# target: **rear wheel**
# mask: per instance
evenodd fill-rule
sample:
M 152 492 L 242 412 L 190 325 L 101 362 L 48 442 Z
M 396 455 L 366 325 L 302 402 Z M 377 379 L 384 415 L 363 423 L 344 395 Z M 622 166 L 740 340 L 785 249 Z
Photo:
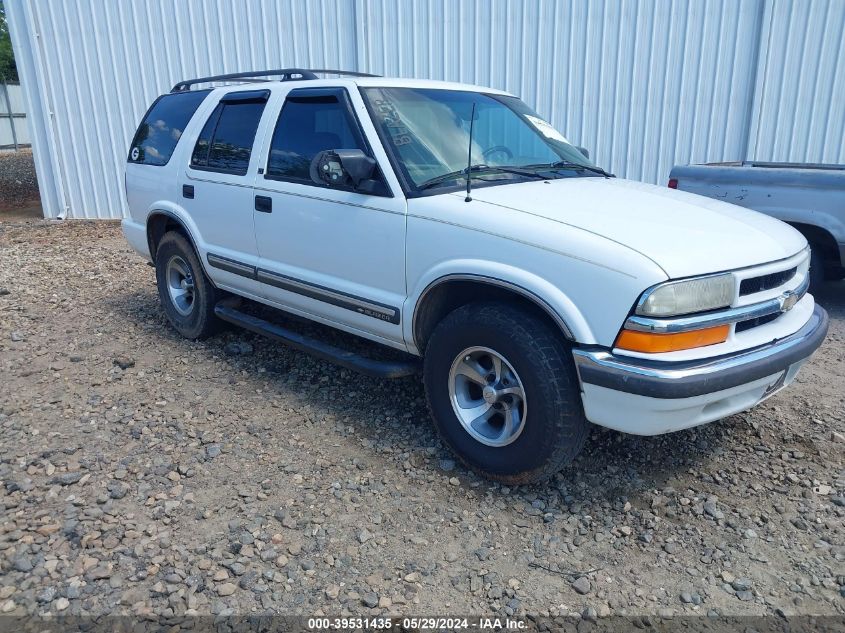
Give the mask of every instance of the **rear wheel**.
M 559 334 L 543 320 L 527 311 L 502 303 L 474 303 L 462 307 L 449 314 L 435 329 L 426 347 L 424 374 L 427 397 L 436 428 L 443 439 L 464 463 L 486 477 L 510 484 L 524 484 L 549 478 L 575 457 L 584 445 L 589 425 L 583 413 L 577 378 L 569 351 Z
M 155 260 L 157 285 L 160 298 L 166 317 L 177 331 L 183 336 L 190 339 L 205 338 L 218 330 L 219 322 L 214 313 L 214 307 L 218 299 L 218 292 L 207 278 L 204 273 L 194 249 L 182 234 L 175 232 L 168 232 L 162 238 L 157 248 Z

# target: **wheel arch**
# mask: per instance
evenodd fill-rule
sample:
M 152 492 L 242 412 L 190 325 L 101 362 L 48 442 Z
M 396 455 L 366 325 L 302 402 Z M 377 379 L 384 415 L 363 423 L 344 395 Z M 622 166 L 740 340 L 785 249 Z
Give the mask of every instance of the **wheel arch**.
M 194 236 L 194 232 L 187 221 L 176 212 L 172 210 L 161 208 L 154 208 L 149 211 L 146 221 L 146 229 L 147 241 L 151 260 L 155 265 L 156 250 L 161 239 L 167 232 L 175 230 L 184 236 L 196 254 L 205 275 L 216 288 L 216 285 L 209 274 L 208 267 L 199 242 Z
M 816 245 L 820 248 L 824 262 L 828 264 L 835 262 L 838 264 L 845 264 L 845 262 L 840 262 L 839 244 L 833 234 L 825 228 L 821 227 L 817 225 L 791 221 L 787 221 L 788 224 L 800 232 L 807 240 L 812 245 Z
M 155 262 L 156 251 L 159 243 L 162 238 L 168 231 L 175 230 L 183 234 L 192 246 L 199 257 L 199 253 L 196 241 L 186 223 L 175 213 L 171 211 L 162 209 L 155 209 L 149 212 L 146 222 L 146 232 L 148 245 L 151 258 Z
M 567 313 L 544 298 L 543 294 L 525 284 L 481 273 L 449 273 L 436 278 L 425 286 L 414 303 L 412 316 L 410 320 L 410 334 L 412 346 L 422 354 L 436 325 L 448 314 L 460 306 L 477 301 L 503 300 L 520 304 L 550 324 L 568 341 L 581 341 L 585 335 L 591 337 L 585 330 L 586 324 L 580 314 Z

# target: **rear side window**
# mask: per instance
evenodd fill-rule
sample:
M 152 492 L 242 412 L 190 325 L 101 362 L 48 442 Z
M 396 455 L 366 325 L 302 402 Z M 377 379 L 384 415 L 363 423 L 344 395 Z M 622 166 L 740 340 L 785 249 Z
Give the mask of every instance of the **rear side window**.
M 222 99 L 209 118 L 202 130 L 192 153 L 191 164 L 192 168 L 241 175 L 246 174 L 257 129 L 266 103 L 268 91 L 252 91 L 240 93 L 231 93 Z
M 166 94 L 158 98 L 149 109 L 136 133 L 131 145 L 128 160 L 133 163 L 162 166 L 167 164 L 186 126 L 202 102 L 206 98 L 210 90 Z
M 310 175 L 311 160 L 321 151 L 339 149 L 359 149 L 368 152 L 356 122 L 351 119 L 348 106 L 332 93 L 318 96 L 299 96 L 293 91 L 282 108 L 272 139 L 266 177 L 271 179 L 290 180 L 313 185 Z

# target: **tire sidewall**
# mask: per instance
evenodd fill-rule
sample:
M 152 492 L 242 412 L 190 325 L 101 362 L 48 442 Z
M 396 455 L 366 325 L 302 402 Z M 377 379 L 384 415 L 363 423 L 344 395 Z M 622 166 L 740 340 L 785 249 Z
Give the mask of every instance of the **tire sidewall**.
M 159 295 L 167 319 L 182 336 L 192 339 L 200 337 L 205 329 L 211 291 L 199 261 L 189 243 L 180 235 L 168 232 L 162 240 L 156 252 L 156 278 Z M 180 314 L 174 306 L 167 285 L 167 266 L 169 261 L 177 256 L 182 258 L 189 268 L 194 282 L 194 299 L 191 312 L 187 315 Z
M 533 471 L 553 457 L 556 447 L 557 424 L 572 412 L 571 394 L 561 393 L 556 382 L 549 379 L 550 367 L 545 367 L 532 356 L 531 344 L 513 332 L 502 332 L 499 328 L 484 323 L 458 324 L 439 332 L 433 337 L 425 358 L 425 380 L 428 397 L 437 430 L 446 443 L 470 466 L 489 475 L 506 477 Z M 490 447 L 476 440 L 465 430 L 453 409 L 449 392 L 449 377 L 452 364 L 460 352 L 474 346 L 488 347 L 506 359 L 519 376 L 525 392 L 527 409 L 525 426 L 515 441 L 503 447 Z M 583 423 L 581 404 L 578 397 L 573 424 Z

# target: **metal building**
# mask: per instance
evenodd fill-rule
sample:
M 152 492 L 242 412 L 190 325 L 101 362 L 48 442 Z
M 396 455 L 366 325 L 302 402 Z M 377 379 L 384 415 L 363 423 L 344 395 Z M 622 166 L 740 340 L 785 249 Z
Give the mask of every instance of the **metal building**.
M 22 90 L 18 83 L 6 83 L 0 79 L 0 150 L 16 150 L 20 148 L 29 146 L 29 136 Z
M 122 174 L 127 147 L 141 116 L 153 98 L 184 78 L 244 70 L 293 66 L 348 69 L 397 76 L 454 80 L 491 86 L 518 94 L 576 143 L 588 148 L 597 163 L 624 177 L 662 184 L 674 163 L 750 159 L 780 161 L 845 162 L 845 0 L 185 0 L 177 3 L 170 0 L 5 0 L 26 102 L 46 217 L 119 218 L 125 211 Z

